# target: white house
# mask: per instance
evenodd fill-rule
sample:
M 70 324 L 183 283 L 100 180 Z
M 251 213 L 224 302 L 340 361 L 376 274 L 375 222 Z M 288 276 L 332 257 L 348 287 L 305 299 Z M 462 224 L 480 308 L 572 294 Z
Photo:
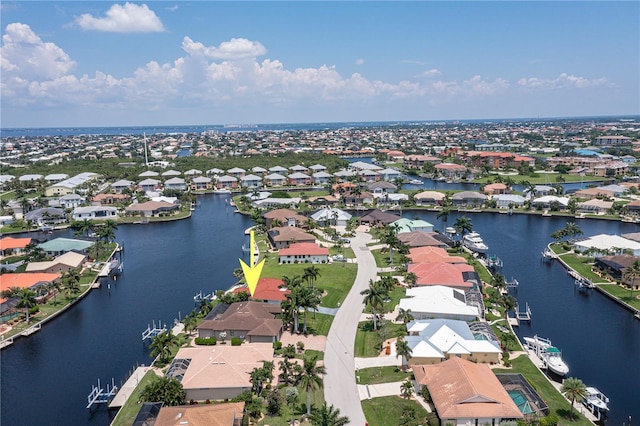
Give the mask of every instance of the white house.
M 474 321 L 478 318 L 479 314 L 477 307 L 467 305 L 464 292 L 460 290 L 445 286 L 437 285 L 433 286 L 425 286 L 408 288 L 406 292 L 407 298 L 400 299 L 399 307 L 406 310 L 410 309 L 414 319 L 418 320 L 433 319 L 438 318 L 465 321 Z
M 72 215 L 73 220 L 82 220 L 86 219 L 90 220 L 117 219 L 117 208 L 108 206 L 87 206 L 85 207 L 78 207 L 73 210 Z
M 312 219 L 319 223 L 330 223 L 331 225 L 342 226 L 346 226 L 349 219 L 351 219 L 352 215 L 342 210 L 335 208 L 325 208 L 318 211 L 311 215 Z

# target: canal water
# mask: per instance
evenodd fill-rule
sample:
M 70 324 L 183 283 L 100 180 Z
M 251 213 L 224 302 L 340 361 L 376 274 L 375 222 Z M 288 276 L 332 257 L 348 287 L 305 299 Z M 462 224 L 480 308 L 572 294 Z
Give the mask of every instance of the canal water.
M 149 364 L 148 348 L 141 342 L 141 333 L 152 320 L 170 323 L 177 317 L 184 317 L 194 306 L 193 297 L 196 292 L 228 288 L 233 282 L 232 273 L 243 254 L 241 248 L 245 241 L 244 230 L 251 225 L 250 219 L 234 213 L 225 200 L 229 196 L 203 196 L 191 219 L 162 224 L 120 226 L 116 233 L 117 240 L 124 243 L 124 273 L 117 281 L 93 291 L 73 308 L 32 336 L 18 340 L 1 354 L 1 407 L 0 422 L 4 425 L 107 425 L 113 416 L 104 409 L 90 411 L 85 408 L 91 387 L 100 378 L 103 383 L 113 377 L 118 385 L 136 364 Z M 522 305 L 528 302 L 534 317 L 530 325 L 522 325 L 518 331 L 520 337 L 537 334 L 548 338 L 561 349 L 571 369 L 570 376 L 580 377 L 587 385 L 596 386 L 611 398 L 610 424 L 620 425 L 630 416 L 640 419 L 640 321 L 634 319 L 632 314 L 594 291 L 583 293 L 574 288 L 573 281 L 559 265 L 541 263 L 540 254 L 549 241 L 552 232 L 564 226 L 565 219 L 537 216 L 493 214 L 470 214 L 474 229 L 480 232 L 493 253 L 504 261 L 503 273 L 509 280 L 513 275 L 521 284 L 514 294 Z M 578 220 L 585 234 L 639 232 L 638 225 L 617 222 Z M 444 224 L 435 218 L 435 213 L 410 211 L 403 214 L 409 218 L 421 217 L 443 230 Z M 452 214 L 447 221 L 450 227 L 458 215 Z

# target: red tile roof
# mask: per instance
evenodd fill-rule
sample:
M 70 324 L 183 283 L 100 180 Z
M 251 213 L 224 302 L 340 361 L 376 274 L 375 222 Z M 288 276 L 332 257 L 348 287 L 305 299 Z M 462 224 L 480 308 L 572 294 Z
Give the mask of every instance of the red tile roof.
M 306 255 L 312 255 L 316 256 L 329 255 L 329 249 L 327 248 L 320 247 L 314 243 L 294 243 L 296 244 L 291 244 L 289 248 L 281 249 L 278 251 L 279 256 Z
M 10 273 L 8 274 L 2 274 L 0 280 L 0 292 L 7 290 L 13 287 L 24 288 L 29 288 L 39 283 L 44 282 L 48 283 L 56 280 L 60 278 L 62 274 L 56 273 Z M 4 303 L 7 299 L 0 299 L 0 303 Z
M 23 249 L 31 242 L 32 238 L 14 238 L 9 236 L 4 238 L 0 239 L 0 250 L 18 249 L 17 248 Z

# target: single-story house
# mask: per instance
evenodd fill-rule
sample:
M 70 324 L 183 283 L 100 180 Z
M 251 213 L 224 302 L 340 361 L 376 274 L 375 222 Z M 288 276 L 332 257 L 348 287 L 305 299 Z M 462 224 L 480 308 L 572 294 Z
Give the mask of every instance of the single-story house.
M 352 215 L 342 210 L 335 208 L 324 208 L 319 210 L 311 215 L 311 219 L 315 220 L 319 225 L 329 224 L 339 226 L 346 226 L 348 221 L 351 219 Z
M 507 208 L 514 207 L 516 208 L 524 206 L 525 199 L 523 196 L 515 194 L 495 194 L 497 195 L 492 195 L 491 199 L 496 201 L 497 208 Z
M 468 322 L 477 320 L 479 316 L 478 307 L 466 304 L 465 292 L 449 287 L 436 285 L 436 286 L 408 288 L 406 292 L 406 298 L 400 299 L 399 307 L 406 310 L 410 310 L 415 320 L 433 319 L 437 318 L 457 320 Z
M 263 215 L 267 229 L 268 229 L 274 226 L 274 222 L 278 226 L 294 226 L 302 228 L 307 226 L 308 219 L 306 216 L 298 214 L 296 211 L 289 209 L 277 209 L 266 212 Z
M 119 203 L 128 203 L 132 196 L 125 194 L 118 194 L 104 193 L 102 194 L 98 194 L 94 196 L 91 200 L 92 205 L 98 206 L 103 205 L 109 205 Z
M 29 262 L 26 267 L 25 272 L 31 272 L 56 273 L 61 273 L 80 268 L 87 258 L 85 254 L 78 253 L 73 251 L 69 251 L 57 257 L 50 261 L 34 262 Z
M 182 424 L 194 426 L 242 426 L 244 402 L 227 402 L 229 403 L 178 406 L 162 406 L 159 411 L 152 426 L 175 426 L 178 424 Z M 148 423 L 141 423 L 145 425 Z
M 53 225 L 65 222 L 67 220 L 66 215 L 64 210 L 59 208 L 47 207 L 49 208 L 42 208 L 31 211 L 25 214 L 24 219 L 29 220 L 37 226 L 40 227 L 47 225 Z
M 467 264 L 455 264 L 441 262 L 437 263 L 413 263 L 408 265 L 408 272 L 417 275 L 416 286 L 423 286 L 442 285 L 459 289 L 465 291 L 475 286 L 473 280 L 475 277 L 471 274 L 475 272 L 472 266 Z
M 388 181 L 379 181 L 377 182 L 368 183 L 367 186 L 368 189 L 373 195 L 389 193 L 389 194 L 397 192 L 397 186 L 392 183 Z
M 451 256 L 444 248 L 429 246 L 410 248 L 408 256 L 412 263 L 438 263 L 442 262 L 456 264 L 467 264 L 467 260 L 461 256 Z
M 258 208 L 266 209 L 275 208 L 279 208 L 292 207 L 300 203 L 301 199 L 300 197 L 284 198 L 280 198 L 269 197 L 260 199 L 253 201 L 252 205 Z
M 191 180 L 191 189 L 195 191 L 209 190 L 212 189 L 212 180 L 210 177 L 202 176 L 197 176 L 192 179 Z
M 640 243 L 617 235 L 599 234 L 573 243 L 576 249 L 583 251 L 591 249 L 594 253 L 594 257 L 598 257 L 604 255 L 613 253 L 619 253 L 625 250 L 631 251 L 634 256 L 640 256 Z
M 359 219 L 360 224 L 364 225 L 373 226 L 388 225 L 396 221 L 401 218 L 399 215 L 392 213 L 376 209 L 367 213 Z
M 442 193 L 437 191 L 424 191 L 414 195 L 414 200 L 417 206 L 435 205 L 441 205 L 443 201 L 446 196 Z
M 73 220 L 82 220 L 86 219 L 90 220 L 117 219 L 117 208 L 108 206 L 86 206 L 84 207 L 78 207 L 73 210 L 72 215 Z
M 321 247 L 314 243 L 293 243 L 295 244 L 290 244 L 288 248 L 280 249 L 278 253 L 280 264 L 303 263 L 327 263 L 329 259 L 329 248 Z
M 472 191 L 462 191 L 454 194 L 451 198 L 453 204 L 457 206 L 468 206 L 475 207 L 482 206 L 485 202 L 487 200 L 487 196 L 478 192 Z
M 40 244 L 37 246 L 43 249 L 48 256 L 58 256 L 70 251 L 86 254 L 88 250 L 94 243 L 90 241 L 76 239 L 62 238 L 56 238 Z
M 252 389 L 251 372 L 254 368 L 262 368 L 264 361 L 273 361 L 273 348 L 271 343 L 264 343 L 244 344 L 240 346 L 233 346 L 229 343 L 213 346 L 180 348 L 168 371 L 166 376 L 179 378 L 186 393 L 186 400 L 202 401 L 207 400 L 224 400 L 234 398 L 243 392 Z
M 428 232 L 433 232 L 433 225 L 430 223 L 423 220 L 417 219 L 413 220 L 405 218 L 401 218 L 391 224 L 393 226 L 397 228 L 397 234 L 419 231 Z
M 282 186 L 286 185 L 287 181 L 287 177 L 281 174 L 277 173 L 271 173 L 264 177 L 264 182 L 266 186 L 272 186 L 270 187 L 278 186 Z
M 398 239 L 404 244 L 410 247 L 420 247 L 429 246 L 445 248 L 449 246 L 444 242 L 437 238 L 440 235 L 433 232 L 417 231 L 413 231 L 411 232 L 404 232 L 397 235 Z
M 3 274 L 0 280 L 0 294 L 3 292 L 12 288 L 21 288 L 30 289 L 38 295 L 37 298 L 46 297 L 50 291 L 45 287 L 48 284 L 61 278 L 61 274 L 57 273 L 11 273 L 9 274 Z M 0 314 L 4 315 L 17 307 L 19 301 L 15 298 L 4 298 L 0 295 Z
M 232 303 L 221 313 L 216 310 L 212 311 L 201 323 L 197 328 L 200 337 L 214 337 L 220 341 L 220 333 L 226 332 L 226 338 L 238 337 L 250 343 L 261 342 L 273 343 L 280 340 L 283 329 L 282 319 L 275 318 L 282 312 L 280 306 L 276 304 L 247 301 Z
M 441 423 L 456 426 L 483 425 L 497 425 L 504 421 L 510 420 L 515 421 L 525 418 L 488 365 L 474 363 L 458 357 L 454 357 L 444 362 L 433 365 L 414 365 L 413 370 L 416 382 L 420 388 L 427 387 Z
M 347 192 L 342 195 L 341 199 L 345 205 L 369 205 L 373 204 L 373 194 L 367 191 L 362 191 L 361 193 L 351 192 Z
M 153 217 L 158 216 L 162 214 L 170 214 L 174 212 L 178 211 L 180 206 L 177 204 L 161 201 L 158 202 L 154 201 L 147 201 L 147 202 L 131 204 L 124 209 L 128 213 L 139 213 L 147 217 Z
M 621 255 L 603 256 L 595 258 L 595 267 L 609 274 L 613 278 L 629 286 L 629 280 L 625 275 L 625 271 L 632 266 L 635 261 L 640 261 L 640 258 L 635 256 L 624 254 Z M 640 288 L 640 278 L 634 278 L 634 288 Z
M 258 302 L 279 304 L 286 299 L 290 291 L 286 288 L 283 280 L 278 278 L 266 278 L 264 277 L 259 279 L 251 299 Z M 233 293 L 239 293 L 243 292 L 251 294 L 247 286 L 242 286 L 235 289 Z
M 579 203 L 578 202 L 576 206 L 578 211 L 581 212 L 599 214 L 605 214 L 613 207 L 614 201 L 606 201 L 599 199 L 592 199 L 585 202 Z
M 26 252 L 26 248 L 32 241 L 31 237 L 21 238 L 16 238 L 9 236 L 0 239 L 0 255 L 4 257 L 12 255 L 20 255 Z

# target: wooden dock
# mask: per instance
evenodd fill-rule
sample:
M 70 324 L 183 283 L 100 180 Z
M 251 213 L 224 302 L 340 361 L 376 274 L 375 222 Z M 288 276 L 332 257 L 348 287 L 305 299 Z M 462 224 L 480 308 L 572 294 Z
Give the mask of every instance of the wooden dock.
M 111 408 L 119 408 L 124 405 L 146 373 L 151 367 L 145 366 L 141 366 L 136 369 L 127 380 L 124 384 L 117 392 L 114 398 L 109 402 L 108 406 L 111 410 Z

